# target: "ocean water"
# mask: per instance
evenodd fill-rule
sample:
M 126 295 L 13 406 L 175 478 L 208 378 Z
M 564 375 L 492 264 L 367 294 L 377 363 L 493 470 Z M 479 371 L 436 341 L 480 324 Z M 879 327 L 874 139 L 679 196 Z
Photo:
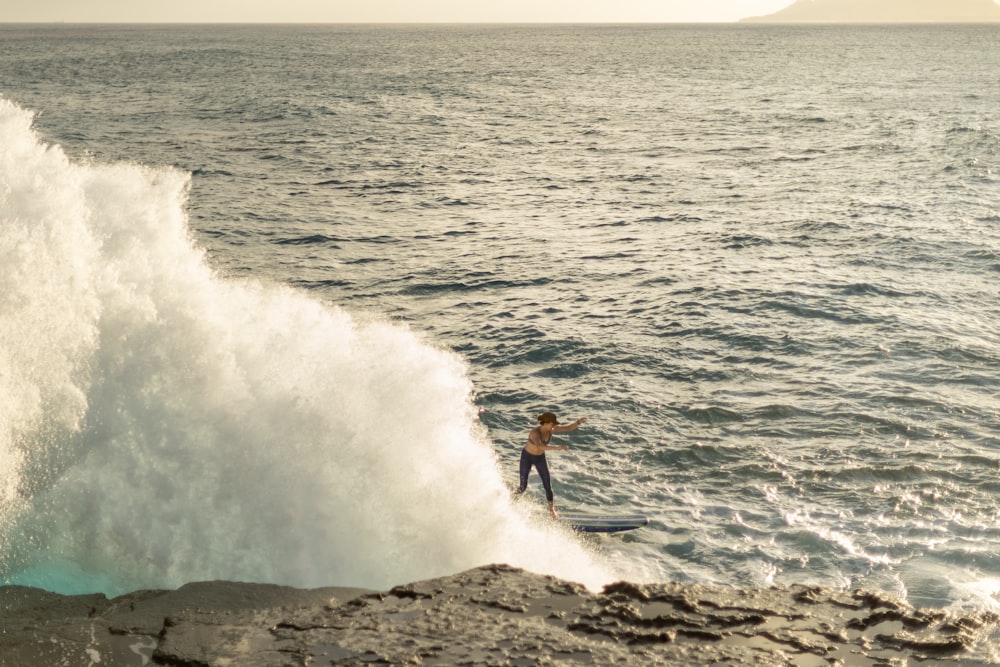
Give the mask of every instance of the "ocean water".
M 615 580 L 697 582 L 748 587 L 798 583 L 886 591 L 921 606 L 1000 610 L 1000 429 L 998 425 L 1000 228 L 1000 31 L 994 26 L 6 26 L 0 36 L 0 579 L 65 592 L 118 592 L 212 579 L 381 588 L 498 561 L 596 586 Z M 518 456 L 538 412 L 587 423 L 557 440 L 571 450 L 549 454 L 559 510 L 647 514 L 650 527 L 618 536 L 579 537 L 546 520 L 539 478 L 514 502 Z

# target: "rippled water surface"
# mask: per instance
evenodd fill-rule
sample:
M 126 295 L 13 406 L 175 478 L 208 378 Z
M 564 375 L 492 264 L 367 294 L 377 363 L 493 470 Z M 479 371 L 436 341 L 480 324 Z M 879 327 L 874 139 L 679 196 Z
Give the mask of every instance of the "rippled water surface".
M 1000 462 L 995 385 L 1000 373 L 997 280 L 1000 263 L 998 28 L 987 26 L 699 26 L 205 27 L 0 26 L 0 95 L 35 114 L 35 131 L 80 163 L 173 167 L 192 175 L 184 206 L 193 238 L 220 277 L 289 285 L 320 303 L 343 308 L 359 320 L 404 322 L 416 338 L 459 355 L 504 482 L 515 484 L 517 457 L 535 415 L 547 409 L 588 422 L 564 441 L 571 452 L 549 454 L 559 508 L 650 515 L 651 528 L 586 544 L 638 577 L 752 586 L 797 582 L 889 590 L 922 605 L 996 607 L 1000 581 Z M 388 358 L 395 379 L 361 431 L 408 415 L 410 375 L 426 372 L 403 356 Z M 461 513 L 464 501 L 441 482 L 433 511 Z M 426 452 L 442 448 L 441 440 L 418 431 L 410 445 Z M 306 345 L 287 362 L 310 364 L 324 353 Z M 404 516 L 403 498 L 390 498 L 381 512 Z M 534 477 L 528 504 L 542 499 Z M 377 395 L 380 384 L 357 383 Z

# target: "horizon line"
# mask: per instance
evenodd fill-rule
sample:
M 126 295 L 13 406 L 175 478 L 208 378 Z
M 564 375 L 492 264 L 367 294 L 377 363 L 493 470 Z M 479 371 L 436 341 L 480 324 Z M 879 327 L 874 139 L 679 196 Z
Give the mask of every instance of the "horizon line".
M 730 25 L 734 24 L 755 25 L 963 25 L 986 25 L 1000 23 L 1000 19 L 958 20 L 838 21 L 816 20 L 766 20 L 759 16 L 751 16 L 733 20 L 707 21 L 501 21 L 289 21 L 196 21 L 178 20 L 156 21 L 106 20 L 0 20 L 0 25 L 223 25 L 430 25 L 550 25 Z

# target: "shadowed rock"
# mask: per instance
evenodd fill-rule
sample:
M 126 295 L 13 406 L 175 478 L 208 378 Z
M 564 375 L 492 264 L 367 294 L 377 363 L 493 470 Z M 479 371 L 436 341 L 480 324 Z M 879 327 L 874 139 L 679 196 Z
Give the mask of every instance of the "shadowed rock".
M 66 597 L 24 587 L 0 587 L 0 656 L 5 667 L 69 664 L 273 667 L 277 666 L 383 664 L 403 665 L 502 664 L 537 664 L 538 659 L 559 664 L 784 665 L 888 665 L 900 660 L 932 660 L 936 664 L 992 664 L 989 652 L 1000 632 L 1000 618 L 988 612 L 955 616 L 938 610 L 918 610 L 880 594 L 797 587 L 748 590 L 672 584 L 653 585 L 613 584 L 598 595 L 572 583 L 503 566 L 486 566 L 452 576 L 399 586 L 385 593 L 343 588 L 304 590 L 269 585 L 216 582 L 191 584 L 174 591 L 141 591 L 110 600 L 98 595 Z

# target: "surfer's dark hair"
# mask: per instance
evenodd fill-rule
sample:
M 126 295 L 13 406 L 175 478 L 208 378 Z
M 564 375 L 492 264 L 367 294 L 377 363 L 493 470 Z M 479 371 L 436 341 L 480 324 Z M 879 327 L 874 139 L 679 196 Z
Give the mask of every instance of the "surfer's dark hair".
M 555 414 L 551 412 L 545 412 L 537 417 L 539 424 L 549 423 L 560 424 Z

